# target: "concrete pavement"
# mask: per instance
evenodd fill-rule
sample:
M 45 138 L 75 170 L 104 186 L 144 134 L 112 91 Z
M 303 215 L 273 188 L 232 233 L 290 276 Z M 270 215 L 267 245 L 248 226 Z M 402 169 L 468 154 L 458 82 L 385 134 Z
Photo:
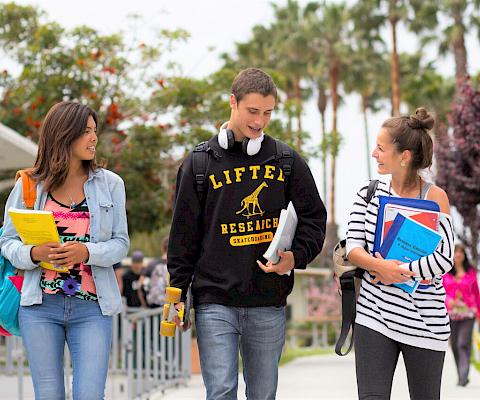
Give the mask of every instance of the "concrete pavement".
M 308 400 L 312 399 L 329 400 L 352 400 L 357 398 L 354 361 L 354 356 L 351 354 L 345 357 L 340 357 L 333 354 L 299 358 L 279 368 L 279 382 L 277 396 L 277 400 Z M 480 373 L 472 366 L 470 374 L 470 384 L 464 388 L 456 386 L 457 377 L 452 353 L 449 349 L 446 357 L 442 383 L 442 400 L 480 400 Z M 205 398 L 205 389 L 200 375 L 193 375 L 187 386 L 174 389 L 169 389 L 162 393 L 151 396 L 149 400 L 201 400 Z M 391 400 L 402 400 L 409 399 L 406 375 L 402 359 L 400 358 L 394 380 Z M 123 377 L 111 378 L 107 381 L 106 400 L 117 400 L 126 399 L 126 381 Z M 17 377 L 10 377 L 0 376 L 0 400 L 17 400 Z M 33 389 L 30 376 L 24 376 L 24 400 L 34 400 Z M 245 400 L 243 377 L 239 374 L 239 383 L 238 400 Z
M 279 382 L 277 396 L 277 400 L 307 400 L 314 399 L 337 400 L 349 400 L 356 399 L 357 395 L 354 360 L 354 356 L 351 354 L 345 357 L 341 357 L 334 355 L 312 356 L 299 358 L 279 368 Z M 441 400 L 480 400 L 480 373 L 472 366 L 470 374 L 470 384 L 466 387 L 456 387 L 457 377 L 452 353 L 448 350 L 445 362 L 445 366 L 443 374 Z M 152 400 L 200 400 L 205 398 L 205 392 L 201 376 L 194 375 L 188 386 L 181 388 L 168 390 L 164 394 L 153 397 Z M 395 375 L 391 400 L 404 400 L 409 398 L 406 374 L 402 358 L 400 358 Z M 238 400 L 245 400 L 243 379 L 240 374 Z

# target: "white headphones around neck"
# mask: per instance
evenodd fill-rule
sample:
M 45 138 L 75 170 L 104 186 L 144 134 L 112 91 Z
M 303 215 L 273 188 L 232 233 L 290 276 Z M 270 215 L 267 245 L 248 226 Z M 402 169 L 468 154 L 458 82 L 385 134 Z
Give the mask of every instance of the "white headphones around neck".
M 218 136 L 218 142 L 221 148 L 227 150 L 233 147 L 235 142 L 234 134 L 232 130 L 227 128 L 229 122 L 225 122 L 220 128 Z M 242 151 L 250 156 L 257 154 L 261 148 L 261 144 L 264 139 L 264 133 L 262 132 L 260 136 L 254 139 L 244 138 L 242 142 Z

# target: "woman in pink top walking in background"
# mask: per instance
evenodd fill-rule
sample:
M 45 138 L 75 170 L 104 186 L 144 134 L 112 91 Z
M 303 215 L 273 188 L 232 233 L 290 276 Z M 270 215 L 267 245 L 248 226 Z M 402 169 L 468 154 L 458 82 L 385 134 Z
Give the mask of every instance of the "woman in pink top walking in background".
M 458 385 L 463 386 L 467 385 L 469 381 L 468 377 L 469 373 L 472 342 L 472 336 L 475 318 L 480 319 L 480 296 L 476 273 L 476 269 L 472 267 L 468 260 L 464 247 L 461 245 L 456 245 L 454 255 L 454 267 L 443 278 L 443 282 L 446 292 L 446 304 L 450 319 L 451 327 L 451 344 L 457 368 L 458 376 Z

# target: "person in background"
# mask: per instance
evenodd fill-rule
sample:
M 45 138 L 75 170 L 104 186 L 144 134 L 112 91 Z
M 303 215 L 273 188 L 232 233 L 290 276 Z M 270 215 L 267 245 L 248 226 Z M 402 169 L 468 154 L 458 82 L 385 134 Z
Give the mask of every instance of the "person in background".
M 113 264 L 113 267 L 115 274 L 117 282 L 120 292 L 121 294 L 123 291 L 123 280 L 122 282 L 123 268 L 121 262 L 120 262 Z
M 165 302 L 165 291 L 168 284 L 167 255 L 168 241 L 168 237 L 167 236 L 162 243 L 162 254 L 160 258 L 152 260 L 147 267 L 143 276 L 142 286 L 146 294 L 146 300 L 149 307 L 154 308 L 162 306 Z
M 470 359 L 472 344 L 472 337 L 475 319 L 480 320 L 480 296 L 475 267 L 474 269 L 468 260 L 465 248 L 461 245 L 456 245 L 454 255 L 454 267 L 442 278 L 446 293 L 446 305 L 450 319 L 451 333 L 450 342 L 456 365 L 458 376 L 458 386 L 466 386 L 469 382 Z
M 80 103 L 70 101 L 57 103 L 50 109 L 41 126 L 37 157 L 30 174 L 37 184 L 37 198 L 34 210 L 51 211 L 62 243 L 47 243 L 37 246 L 23 245 L 6 211 L 4 230 L 0 239 L 0 248 L 3 256 L 24 273 L 19 321 L 37 400 L 65 399 L 64 349 L 67 342 L 73 365 L 73 398 L 77 400 L 103 400 L 107 376 L 112 338 L 112 316 L 121 312 L 122 302 L 112 265 L 119 262 L 127 255 L 129 244 L 125 203 L 125 189 L 123 181 L 118 175 L 99 166 L 96 161 L 97 132 L 98 118 L 92 109 Z M 10 194 L 5 207 L 25 208 L 22 198 L 22 183 L 20 178 Z M 41 268 L 39 262 L 51 263 L 68 268 L 68 272 L 59 272 Z
M 122 288 L 123 286 L 122 294 L 126 299 L 127 307 L 146 307 L 146 303 L 143 291 L 141 285 L 141 275 L 143 268 L 144 255 L 143 252 L 139 250 L 134 250 L 131 255 L 131 264 L 128 270 L 123 273 L 122 280 Z

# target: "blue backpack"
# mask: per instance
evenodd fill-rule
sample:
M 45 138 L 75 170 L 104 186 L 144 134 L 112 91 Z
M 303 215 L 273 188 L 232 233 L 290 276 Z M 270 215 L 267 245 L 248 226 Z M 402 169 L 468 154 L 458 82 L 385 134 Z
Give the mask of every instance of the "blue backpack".
M 23 276 L 17 276 L 15 267 L 11 264 L 9 260 L 4 257 L 0 253 L 0 328 L 3 328 L 0 334 L 20 336 L 20 331 L 18 319 L 18 312 L 20 305 L 20 290 L 23 279 Z M 0 228 L 0 236 L 2 232 L 2 228 Z
M 20 331 L 18 319 L 18 313 L 20 305 L 21 291 L 23 280 L 23 274 L 14 267 L 0 252 L 0 335 L 7 336 L 13 335 L 20 336 Z M 36 187 L 36 183 L 30 174 L 30 170 L 21 170 L 17 172 L 15 180 L 22 178 L 22 196 L 26 209 L 33 209 L 37 195 Z M 3 228 L 0 228 L 0 237 L 2 234 Z

